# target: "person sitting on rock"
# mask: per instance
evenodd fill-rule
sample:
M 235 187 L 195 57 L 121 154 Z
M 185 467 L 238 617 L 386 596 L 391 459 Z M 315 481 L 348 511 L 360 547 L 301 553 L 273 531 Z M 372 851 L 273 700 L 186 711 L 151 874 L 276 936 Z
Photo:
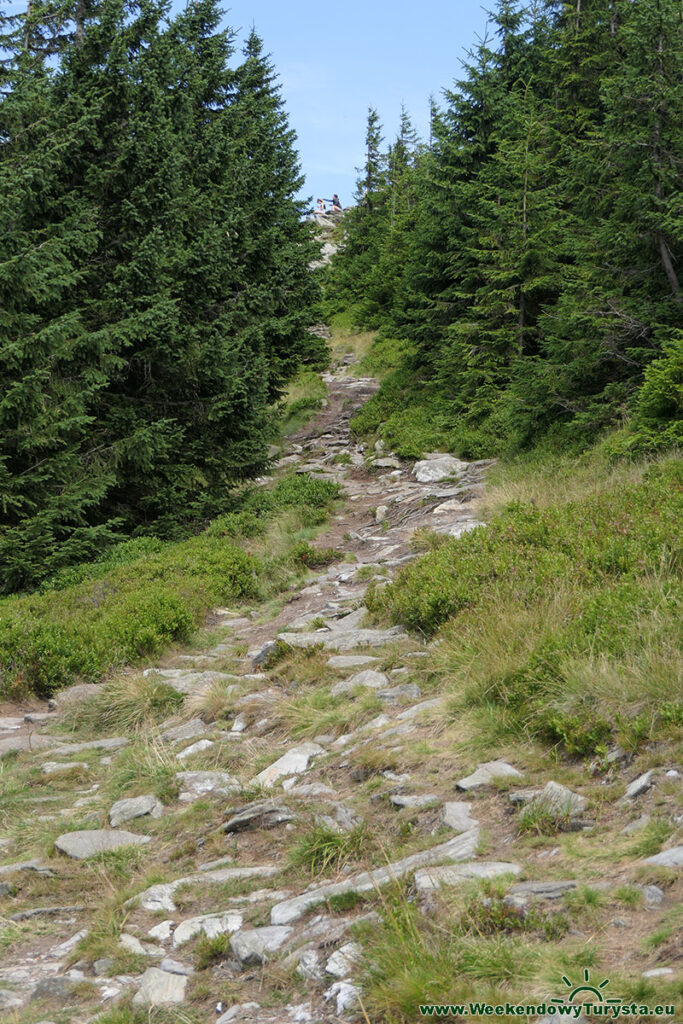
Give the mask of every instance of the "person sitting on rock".
M 337 194 L 335 192 L 331 200 L 325 200 L 331 203 L 331 208 L 332 212 L 342 212 L 342 208 L 341 203 Z
M 326 209 L 325 202 L 322 198 L 318 198 L 317 203 L 316 215 L 323 215 L 326 213 Z

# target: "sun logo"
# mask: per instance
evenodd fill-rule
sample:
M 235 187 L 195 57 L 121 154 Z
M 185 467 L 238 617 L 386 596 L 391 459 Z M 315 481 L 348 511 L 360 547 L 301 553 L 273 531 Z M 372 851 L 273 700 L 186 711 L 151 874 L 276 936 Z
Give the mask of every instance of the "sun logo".
M 577 985 L 566 976 L 562 976 L 563 983 L 571 990 L 567 998 L 570 1002 L 574 1000 L 577 995 L 589 993 L 597 997 L 597 1001 L 609 1004 L 621 1004 L 622 999 L 609 999 L 605 1000 L 601 990 L 607 987 L 610 982 L 607 978 L 596 985 L 590 984 L 590 973 L 588 969 L 584 969 L 583 975 L 583 984 Z M 561 998 L 555 998 L 551 1000 L 554 1003 L 565 1003 L 565 1000 Z

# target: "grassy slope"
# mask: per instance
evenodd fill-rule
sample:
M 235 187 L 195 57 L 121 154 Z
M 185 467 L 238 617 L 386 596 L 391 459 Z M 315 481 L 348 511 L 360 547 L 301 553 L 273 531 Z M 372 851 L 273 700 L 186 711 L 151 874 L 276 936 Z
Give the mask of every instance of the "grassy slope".
M 72 567 L 47 583 L 40 592 L 0 600 L 0 694 L 17 695 L 32 691 L 43 695 L 76 679 L 97 681 L 112 670 L 158 655 L 168 644 L 185 642 L 197 630 L 209 608 L 266 599 L 297 575 L 302 575 L 315 557 L 308 543 L 327 514 L 338 493 L 336 485 L 302 476 L 287 476 L 270 491 L 256 489 L 245 494 L 237 510 L 214 521 L 201 535 L 179 542 L 131 541 L 114 548 L 101 562 Z
M 683 511 L 683 463 L 678 458 L 611 469 L 597 457 L 580 463 L 567 461 L 523 471 L 502 469 L 489 497 L 489 525 L 455 541 L 441 540 L 431 553 L 402 572 L 396 582 L 369 596 L 371 609 L 431 636 L 440 630 L 437 669 L 449 682 L 456 706 L 476 708 L 488 716 L 488 729 L 540 737 L 575 755 L 601 754 L 615 739 L 630 750 L 683 724 L 683 698 L 680 624 L 682 619 L 680 522 Z

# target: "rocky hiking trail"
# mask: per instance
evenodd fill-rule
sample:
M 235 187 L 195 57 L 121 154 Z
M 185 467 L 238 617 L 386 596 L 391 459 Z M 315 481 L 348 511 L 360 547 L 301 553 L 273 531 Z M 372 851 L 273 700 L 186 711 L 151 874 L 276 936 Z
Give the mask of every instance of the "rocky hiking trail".
M 413 463 L 353 441 L 348 420 L 378 387 L 374 380 L 356 377 L 348 361 L 326 376 L 328 403 L 312 423 L 288 440 L 272 475 L 295 470 L 338 481 L 344 502 L 316 541 L 339 555 L 265 616 L 262 609 L 216 609 L 210 623 L 217 640 L 197 652 L 179 651 L 144 671 L 184 695 L 177 714 L 140 736 L 109 734 L 76 741 L 67 730 L 69 709 L 90 699 L 97 688 L 83 685 L 60 692 L 49 706 L 0 708 L 0 772 L 31 771 L 33 793 L 22 804 L 27 820 L 0 831 L 0 1019 L 24 1024 L 96 1021 L 118 1003 L 136 1008 L 170 1007 L 188 1015 L 149 1019 L 255 1024 L 323 1023 L 380 1020 L 364 1005 L 364 951 L 356 925 L 372 926 L 382 913 L 382 891 L 399 883 L 427 914 L 443 892 L 463 891 L 476 880 L 503 879 L 505 908 L 520 916 L 538 908 L 547 915 L 589 886 L 603 901 L 607 955 L 631 975 L 673 980 L 677 975 L 675 938 L 644 953 L 641 938 L 669 919 L 680 895 L 675 871 L 683 865 L 683 849 L 673 837 L 658 855 L 610 858 L 613 837 L 638 836 L 655 814 L 680 826 L 680 768 L 653 760 L 647 772 L 635 771 L 626 752 L 612 750 L 606 777 L 548 758 L 479 756 L 471 735 L 460 735 L 432 662 L 434 647 L 402 629 L 369 622 L 363 599 L 371 579 L 381 584 L 418 555 L 414 532 L 426 529 L 456 537 L 475 527 L 488 463 L 466 463 L 439 452 Z M 521 808 L 557 825 L 556 835 L 522 839 L 516 826 Z M 596 919 L 571 919 L 574 943 L 593 941 Z M 290 855 L 322 837 L 329 842 L 307 866 Z M 572 858 L 571 838 L 592 834 L 595 855 Z M 211 715 L 214 699 L 229 703 L 228 714 Z M 116 776 L 120 797 L 112 802 L 106 785 Z M 137 776 L 128 759 L 133 749 L 145 771 Z M 625 886 L 637 895 L 616 903 Z

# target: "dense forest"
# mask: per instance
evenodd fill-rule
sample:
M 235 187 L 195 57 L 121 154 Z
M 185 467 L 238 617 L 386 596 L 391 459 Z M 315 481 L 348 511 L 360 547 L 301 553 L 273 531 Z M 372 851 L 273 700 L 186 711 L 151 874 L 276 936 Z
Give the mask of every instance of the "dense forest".
M 463 77 L 432 110 L 430 142 L 419 143 L 404 110 L 398 138 L 384 150 L 378 113 L 369 110 L 365 164 L 358 183 L 357 208 L 345 219 L 343 245 L 333 267 L 328 302 L 331 313 L 352 309 L 356 325 L 380 329 L 380 344 L 397 367 L 355 424 L 360 432 L 378 431 L 405 456 L 440 443 L 469 458 L 514 452 L 540 444 L 577 451 L 609 432 L 613 452 L 651 451 L 680 442 L 683 399 L 683 24 L 679 0 L 539 0 L 533 3 L 499 0 L 487 35 L 470 55 Z
M 0 35 L 0 590 L 31 586 L 68 564 L 91 559 L 121 536 L 152 533 L 168 537 L 227 508 L 235 482 L 261 472 L 274 431 L 273 404 L 300 363 L 322 359 L 321 343 L 306 330 L 314 320 L 318 286 L 308 267 L 317 250 L 297 197 L 302 183 L 295 148 L 272 66 L 253 32 L 240 55 L 214 0 L 197 0 L 176 16 L 164 0 L 32 0 L 21 15 L 1 17 Z

